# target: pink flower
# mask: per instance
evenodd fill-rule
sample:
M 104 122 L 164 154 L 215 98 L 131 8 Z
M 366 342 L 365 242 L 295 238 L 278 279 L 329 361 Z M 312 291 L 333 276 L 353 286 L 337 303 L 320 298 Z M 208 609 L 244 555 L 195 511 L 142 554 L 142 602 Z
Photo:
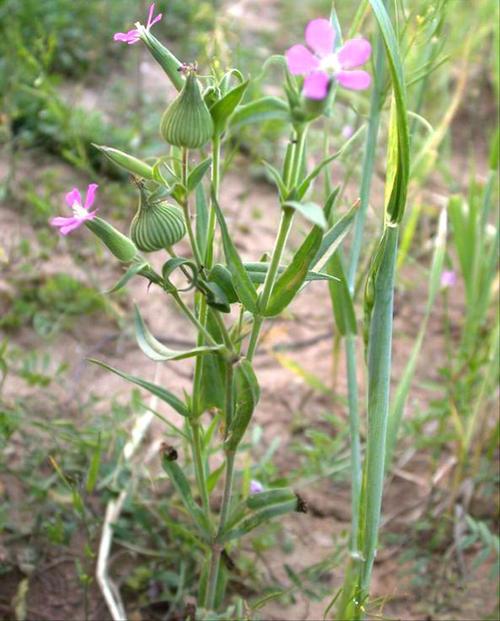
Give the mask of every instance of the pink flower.
M 52 226 L 59 227 L 61 235 L 66 235 L 79 227 L 83 223 L 88 220 L 92 220 L 97 213 L 97 209 L 91 212 L 89 210 L 92 206 L 95 199 L 95 195 L 98 185 L 96 184 L 89 184 L 85 201 L 82 205 L 82 198 L 78 188 L 73 188 L 66 196 L 66 202 L 73 212 L 73 216 L 69 217 L 54 217 L 49 221 Z
M 125 33 L 116 33 L 113 37 L 115 41 L 119 41 L 124 42 L 130 45 L 138 42 L 140 38 L 140 33 L 138 29 L 133 29 Z M 162 15 L 161 13 L 155 17 L 153 17 L 155 9 L 155 5 L 154 3 L 150 6 L 146 30 L 150 30 L 151 27 L 162 19 Z
M 331 77 L 335 78 L 343 87 L 354 90 L 362 90 L 368 88 L 371 83 L 371 76 L 366 71 L 358 70 L 350 70 L 367 62 L 371 54 L 371 46 L 369 42 L 361 37 L 349 40 L 338 50 L 334 52 L 335 32 L 329 20 L 320 18 L 310 21 L 305 30 L 305 40 L 308 46 L 297 44 L 287 50 L 286 57 L 289 70 L 292 74 L 305 76 L 304 83 L 304 95 L 308 98 L 318 100 L 324 99 L 327 95 Z
M 457 277 L 456 273 L 452 270 L 446 270 L 442 272 L 441 279 L 441 287 L 443 288 L 447 288 L 454 287 L 457 283 Z

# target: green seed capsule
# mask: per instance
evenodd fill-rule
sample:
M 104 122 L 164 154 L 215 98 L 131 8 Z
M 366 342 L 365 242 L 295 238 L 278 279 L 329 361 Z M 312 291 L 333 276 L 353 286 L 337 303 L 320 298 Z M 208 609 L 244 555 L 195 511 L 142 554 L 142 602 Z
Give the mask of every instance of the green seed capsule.
M 90 230 L 103 242 L 116 258 L 123 262 L 129 262 L 133 260 L 137 253 L 137 248 L 131 239 L 124 235 L 107 222 L 98 217 L 96 217 L 85 222 L 86 226 Z
M 130 232 L 131 238 L 139 250 L 146 252 L 151 252 L 167 248 L 172 246 L 184 237 L 186 230 L 182 211 L 177 207 L 164 201 L 149 201 L 142 187 L 139 208 L 132 221 Z
M 214 130 L 213 121 L 207 106 L 202 97 L 199 84 L 192 70 L 187 76 L 183 89 L 177 97 L 170 105 L 164 113 L 160 125 L 160 132 L 165 141 L 171 145 L 194 149 L 203 147 L 212 137 Z

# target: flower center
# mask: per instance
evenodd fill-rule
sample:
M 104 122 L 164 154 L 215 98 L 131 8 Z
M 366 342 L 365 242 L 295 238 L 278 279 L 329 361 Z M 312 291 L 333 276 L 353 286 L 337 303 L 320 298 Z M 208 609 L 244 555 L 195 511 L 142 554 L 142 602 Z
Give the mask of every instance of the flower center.
M 76 201 L 75 201 L 72 206 L 73 213 L 75 218 L 82 219 L 86 217 L 88 213 L 86 209 Z
M 331 75 L 334 75 L 340 71 L 341 71 L 342 67 L 339 61 L 336 53 L 331 53 L 324 57 L 320 61 L 320 70 L 325 72 Z

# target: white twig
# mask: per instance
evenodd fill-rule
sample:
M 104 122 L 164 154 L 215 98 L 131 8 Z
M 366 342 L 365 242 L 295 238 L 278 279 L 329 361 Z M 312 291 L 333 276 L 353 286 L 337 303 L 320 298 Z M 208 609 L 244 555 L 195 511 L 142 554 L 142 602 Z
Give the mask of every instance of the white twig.
M 102 530 L 96 568 L 96 578 L 113 620 L 114 621 L 127 621 L 126 613 L 118 587 L 111 578 L 108 571 L 109 559 L 113 538 L 113 528 L 119 518 L 130 489 L 130 483 L 120 493 L 117 499 L 112 500 L 107 504 Z M 154 416 L 151 410 L 157 409 L 158 397 L 152 396 L 149 402 L 149 409 L 138 417 L 132 429 L 130 439 L 125 445 L 122 452 L 124 460 L 130 461 L 142 442 L 150 426 Z M 158 383 L 160 379 L 160 365 L 157 365 L 155 373 L 154 383 Z M 132 480 L 135 473 L 132 466 Z

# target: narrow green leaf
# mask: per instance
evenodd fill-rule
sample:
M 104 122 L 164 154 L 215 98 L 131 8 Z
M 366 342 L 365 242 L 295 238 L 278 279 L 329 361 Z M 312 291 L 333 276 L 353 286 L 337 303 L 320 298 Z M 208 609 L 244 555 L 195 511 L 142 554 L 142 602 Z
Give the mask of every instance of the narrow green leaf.
M 221 477 L 225 469 L 225 463 L 223 462 L 220 466 L 211 472 L 207 479 L 207 489 L 209 494 L 211 494 Z
M 231 451 L 236 450 L 244 435 L 256 406 L 260 397 L 260 388 L 254 371 L 251 362 L 243 357 L 235 366 L 234 376 L 235 410 L 228 431 L 228 437 L 225 444 L 226 448 Z
M 222 133 L 230 116 L 231 116 L 241 101 L 249 84 L 248 80 L 233 88 L 210 108 L 210 112 L 212 116 L 216 133 Z
M 283 200 L 287 192 L 286 186 L 279 171 L 273 166 L 269 163 L 262 159 L 262 164 L 266 169 L 275 183 L 279 191 L 280 199 Z
M 138 274 L 144 269 L 148 267 L 149 265 L 147 261 L 138 261 L 137 263 L 133 263 L 126 271 L 123 275 L 112 288 L 107 291 L 108 294 L 114 293 L 122 289 L 132 278 Z
M 329 283 L 329 288 L 336 325 L 339 332 L 342 336 L 353 335 L 357 333 L 357 327 L 354 306 L 339 253 L 334 253 L 327 264 L 326 269 L 330 275 L 337 277 L 337 282 L 333 283 Z
M 307 192 L 312 183 L 326 166 L 343 155 L 359 137 L 365 131 L 365 127 L 364 125 L 359 128 L 343 146 L 338 151 L 322 160 L 304 180 L 300 185 L 296 193 L 297 198 L 301 200 Z
M 184 403 L 177 397 L 165 389 L 159 386 L 141 378 L 134 376 L 116 369 L 105 363 L 94 359 L 87 359 L 92 363 L 96 364 L 105 369 L 114 373 L 127 381 L 136 385 L 144 389 L 169 405 L 182 416 L 187 417 L 189 416 L 189 411 Z
M 250 103 L 239 106 L 230 121 L 230 128 L 239 128 L 245 125 L 255 123 L 260 123 L 271 120 L 276 121 L 282 121 L 286 122 L 290 120 L 289 108 L 287 102 L 279 98 L 272 96 L 267 96 Z
M 188 350 L 180 351 L 170 349 L 157 340 L 148 330 L 137 307 L 135 307 L 134 320 L 138 345 L 146 356 L 155 361 L 166 361 L 181 360 L 186 358 L 209 354 L 223 349 L 224 345 L 216 346 L 207 346 L 195 347 Z
M 316 255 L 311 263 L 310 268 L 319 271 L 323 271 L 323 267 L 333 254 L 341 245 L 352 225 L 358 209 L 359 203 L 357 203 L 332 226 L 324 235 Z
M 252 510 L 259 510 L 274 505 L 293 500 L 297 501 L 297 497 L 294 491 L 290 488 L 277 488 L 250 495 L 246 500 L 247 507 Z
M 177 461 L 170 459 L 168 449 L 162 458 L 162 467 L 168 475 L 181 499 L 186 509 L 198 527 L 205 540 L 210 536 L 210 526 L 206 516 L 199 505 L 195 501 L 192 495 L 190 485 L 184 473 L 177 462 Z
M 327 223 L 323 209 L 317 204 L 313 202 L 306 202 L 304 203 L 296 201 L 286 201 L 282 207 L 291 208 L 297 211 L 307 219 L 308 221 L 324 230 L 327 228 Z
M 238 539 L 263 524 L 266 524 L 271 519 L 278 516 L 297 511 L 297 498 L 279 504 L 273 505 L 255 512 L 240 522 L 238 526 L 223 532 L 219 538 L 220 543 L 225 543 L 235 539 Z
M 398 41 L 389 16 L 382 0 L 369 0 L 380 29 L 382 35 L 387 56 L 394 94 L 394 112 L 391 123 L 389 148 L 392 153 L 391 158 L 397 162 L 392 181 L 387 188 L 387 197 L 386 212 L 393 223 L 400 223 L 404 214 L 408 186 L 410 165 L 409 138 L 406 98 L 406 89 L 402 64 L 399 51 Z
M 284 272 L 280 275 L 275 284 L 266 308 L 263 312 L 263 317 L 275 316 L 281 312 L 289 305 L 304 282 L 312 262 L 317 253 L 323 238 L 323 230 L 316 225 L 307 236 L 294 255 L 291 262 Z
M 101 460 L 102 445 L 101 444 L 101 436 L 99 433 L 97 444 L 93 451 L 86 479 L 85 488 L 87 493 L 92 493 L 95 487 L 98 477 Z
M 203 357 L 201 363 L 201 378 L 199 400 L 199 410 L 195 414 L 200 414 L 208 409 L 215 408 L 222 411 L 225 405 L 226 388 L 226 368 L 221 356 L 216 354 L 210 354 Z M 208 311 L 206 328 L 213 338 L 218 342 L 222 342 L 222 335 L 216 320 L 214 318 L 212 310 L 209 307 Z
M 251 312 L 255 314 L 259 314 L 258 299 L 257 291 L 244 267 L 243 263 L 235 246 L 230 236 L 228 228 L 222 211 L 215 195 L 212 191 L 213 207 L 215 210 L 222 236 L 222 240 L 227 263 L 233 277 L 233 284 L 244 307 Z
M 192 192 L 199 184 L 203 178 L 205 174 L 210 167 L 212 162 L 212 158 L 208 157 L 198 164 L 189 174 L 187 182 L 187 186 L 188 192 Z

